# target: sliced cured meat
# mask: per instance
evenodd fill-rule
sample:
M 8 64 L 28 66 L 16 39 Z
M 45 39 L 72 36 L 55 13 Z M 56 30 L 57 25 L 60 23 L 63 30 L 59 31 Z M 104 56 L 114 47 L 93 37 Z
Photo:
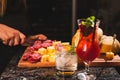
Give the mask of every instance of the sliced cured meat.
M 52 40 L 45 40 L 44 43 L 52 43 Z
M 37 53 L 33 54 L 28 58 L 28 61 L 32 63 L 39 62 L 42 56 L 41 54 Z
M 52 45 L 52 43 L 49 43 L 45 42 L 40 45 L 45 48 L 46 48 Z
M 27 61 L 28 59 L 29 57 L 30 59 L 31 53 L 32 52 L 27 52 L 23 55 L 22 60 Z
M 31 52 L 35 51 L 35 48 L 33 46 L 29 46 L 28 48 L 27 46 L 26 52 Z

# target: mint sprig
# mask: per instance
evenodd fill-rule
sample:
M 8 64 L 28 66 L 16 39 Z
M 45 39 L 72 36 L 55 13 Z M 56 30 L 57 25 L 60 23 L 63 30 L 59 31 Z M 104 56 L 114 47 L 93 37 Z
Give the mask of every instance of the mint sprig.
M 70 51 L 69 49 L 68 53 L 73 55 L 76 54 L 75 49 L 76 47 L 72 45 L 70 47 Z
M 95 16 L 91 16 L 87 18 L 86 19 L 85 23 L 86 27 L 90 27 L 93 23 L 95 20 Z
M 90 16 L 90 17 L 83 19 L 82 20 L 80 28 L 82 33 L 84 36 L 89 36 L 87 35 L 94 31 L 94 26 L 95 16 Z

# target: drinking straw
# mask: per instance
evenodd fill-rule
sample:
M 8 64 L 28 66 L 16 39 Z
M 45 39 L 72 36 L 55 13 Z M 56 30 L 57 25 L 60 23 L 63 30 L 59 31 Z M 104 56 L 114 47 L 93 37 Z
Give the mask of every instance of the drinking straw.
M 93 35 L 92 39 L 94 42 L 95 37 L 96 27 L 96 22 L 97 20 L 95 18 L 95 22 L 93 30 Z
M 99 8 L 99 4 L 97 0 L 96 2 L 96 11 L 95 18 L 95 22 L 94 27 L 93 36 L 92 40 L 94 41 L 95 37 L 96 28 L 97 26 L 96 25 L 98 13 Z

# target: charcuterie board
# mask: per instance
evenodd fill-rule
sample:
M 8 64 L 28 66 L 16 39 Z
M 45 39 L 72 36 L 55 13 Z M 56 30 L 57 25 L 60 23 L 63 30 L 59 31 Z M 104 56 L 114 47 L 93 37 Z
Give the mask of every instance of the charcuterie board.
M 21 67 L 26 68 L 24 67 L 28 68 L 39 67 L 54 67 L 55 66 L 55 55 L 51 60 L 54 60 L 54 61 L 48 62 L 50 61 L 44 61 L 40 62 L 42 61 L 32 62 L 26 60 L 22 60 L 24 59 L 24 55 L 26 54 L 26 50 L 20 59 L 18 63 L 18 67 L 19 67 L 23 68 Z M 54 59 L 53 59 L 53 58 L 54 58 Z
M 53 45 L 53 41 L 52 40 L 38 41 L 40 40 L 36 41 L 35 41 L 34 45 L 27 47 L 22 56 L 20 60 L 19 59 L 18 67 L 28 67 L 26 68 L 33 67 L 51 67 L 55 66 L 55 58 L 56 54 L 55 56 L 56 51 L 55 53 L 55 47 Z
M 22 67 L 26 68 L 24 67 L 28 68 L 39 67 L 53 67 L 55 66 L 55 62 L 56 54 L 57 50 L 55 45 L 59 44 L 58 45 L 59 48 L 61 44 L 63 48 L 67 50 L 69 47 L 69 42 L 65 42 L 57 41 L 48 40 L 42 41 L 42 42 L 38 40 L 39 41 L 35 41 L 34 45 L 27 47 L 18 63 L 18 67 Z

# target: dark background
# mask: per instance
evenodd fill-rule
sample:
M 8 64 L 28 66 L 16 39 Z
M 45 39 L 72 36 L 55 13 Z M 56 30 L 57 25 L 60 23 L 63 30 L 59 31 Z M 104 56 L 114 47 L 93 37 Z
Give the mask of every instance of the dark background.
M 120 0 L 88 0 L 90 1 L 84 0 L 76 0 L 78 1 L 77 6 L 77 18 L 86 17 L 91 15 L 95 15 L 97 18 L 101 20 L 100 27 L 101 28 L 102 28 L 105 35 L 112 35 L 112 37 L 115 32 L 117 34 L 117 38 L 120 42 L 120 31 L 119 33 L 120 29 L 120 3 L 119 5 L 120 1 Z
M 72 0 L 34 0 L 28 0 L 29 6 L 29 13 L 31 18 L 29 19 L 32 27 L 32 32 L 34 35 L 34 32 L 42 33 L 46 35 L 51 39 L 59 40 L 64 41 L 71 41 L 72 35 Z M 117 38 L 120 42 L 120 35 L 119 31 L 120 27 L 120 4 L 119 6 L 120 0 L 76 0 L 76 20 L 79 18 L 84 18 L 93 15 L 100 19 L 101 20 L 100 27 L 101 28 L 103 29 L 105 35 L 112 35 L 115 33 L 117 34 Z M 75 25 L 76 23 L 75 30 L 78 28 L 76 22 Z
M 71 17 L 72 11 L 72 7 L 71 2 L 73 1 L 69 0 L 34 0 L 36 1 L 32 0 L 28 0 L 29 12 L 30 19 L 29 20 L 31 24 L 32 28 L 32 32 L 33 32 L 32 34 L 36 33 L 36 32 L 45 34 L 46 35 L 47 35 L 49 39 L 56 40 L 67 41 L 71 41 L 71 32 L 72 30 L 71 25 L 72 15 Z

